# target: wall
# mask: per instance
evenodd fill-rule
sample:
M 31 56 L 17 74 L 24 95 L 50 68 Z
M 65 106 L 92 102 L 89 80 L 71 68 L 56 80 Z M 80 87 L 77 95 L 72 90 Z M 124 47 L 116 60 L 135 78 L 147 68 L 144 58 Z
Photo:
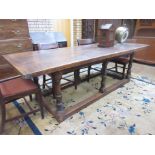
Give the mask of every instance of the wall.
M 68 19 L 28 19 L 28 24 L 30 33 L 31 32 L 63 32 L 67 40 L 67 44 L 69 47 L 71 43 L 70 28 L 70 20 Z
M 77 46 L 77 39 L 81 39 L 82 37 L 82 20 L 80 19 L 74 19 L 73 22 L 73 33 L 74 37 L 73 35 L 74 46 Z
M 55 20 L 51 19 L 28 19 L 28 24 L 30 33 L 31 32 L 53 32 L 55 28 Z
M 55 29 L 54 30 L 58 32 L 63 32 L 67 40 L 67 45 L 70 46 L 71 44 L 71 29 L 70 25 L 71 27 L 70 23 L 70 19 L 58 19 L 56 20 L 55 21 Z
M 67 40 L 68 46 L 72 45 L 71 44 L 71 23 L 70 19 L 28 19 L 28 21 L 29 31 L 32 32 L 63 32 Z M 82 20 L 80 19 L 74 19 L 73 22 L 73 42 L 74 46 L 77 46 L 77 39 L 80 38 L 78 39 L 82 38 Z

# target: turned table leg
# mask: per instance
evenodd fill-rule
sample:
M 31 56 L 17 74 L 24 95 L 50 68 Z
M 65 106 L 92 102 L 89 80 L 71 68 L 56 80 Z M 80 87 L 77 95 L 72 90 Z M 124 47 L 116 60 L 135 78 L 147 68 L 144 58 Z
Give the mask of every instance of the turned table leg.
M 102 78 L 101 82 L 101 86 L 99 91 L 102 93 L 104 92 L 105 84 L 106 76 L 106 72 L 108 61 L 106 61 L 102 63 L 101 77 Z
M 64 109 L 64 104 L 62 100 L 61 86 L 61 82 L 62 74 L 61 72 L 57 72 L 52 74 L 53 89 L 53 94 L 56 100 L 56 106 L 57 112 L 61 112 L 62 111 L 63 113 Z
M 130 55 L 129 63 L 128 66 L 127 75 L 127 79 L 129 79 L 131 75 L 131 70 L 133 61 L 134 53 L 133 51 Z

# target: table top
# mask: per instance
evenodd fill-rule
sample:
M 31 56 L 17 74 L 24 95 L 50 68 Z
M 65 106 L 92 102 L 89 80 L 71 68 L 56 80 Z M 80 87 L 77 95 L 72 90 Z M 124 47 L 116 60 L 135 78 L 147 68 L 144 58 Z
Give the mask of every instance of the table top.
M 20 53 L 9 54 L 2 56 L 20 73 L 24 76 L 28 75 L 37 76 L 45 74 L 52 73 L 58 71 L 60 71 L 83 65 L 87 65 L 89 63 L 95 63 L 95 62 L 107 59 L 112 58 L 123 55 L 123 54 L 127 54 L 133 51 L 136 51 L 149 46 L 145 44 L 126 43 L 122 43 L 124 44 L 115 44 L 113 47 L 103 48 L 98 47 L 97 44 L 86 45 L 75 47 L 70 47 L 53 49 L 49 50 L 33 51 L 24 52 Z

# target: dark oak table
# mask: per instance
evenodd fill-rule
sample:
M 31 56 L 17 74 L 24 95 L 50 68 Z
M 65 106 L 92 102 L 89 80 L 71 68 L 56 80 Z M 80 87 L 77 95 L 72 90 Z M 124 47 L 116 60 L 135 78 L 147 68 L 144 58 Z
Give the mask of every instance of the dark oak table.
M 115 90 L 129 81 L 131 72 L 132 63 L 134 52 L 142 49 L 148 47 L 148 45 L 142 44 L 126 43 L 121 44 L 117 44 L 113 47 L 107 48 L 101 48 L 96 45 L 98 44 L 86 45 L 78 47 L 73 47 L 61 48 L 49 50 L 36 51 L 32 51 L 20 53 L 4 55 L 4 58 L 23 76 L 37 77 L 37 76 L 45 74 L 49 74 L 52 78 L 53 86 L 53 90 L 54 96 L 56 100 L 56 110 L 51 110 L 47 108 L 55 117 L 59 122 L 63 121 L 68 117 L 75 113 L 102 97 Z M 102 63 L 102 72 L 101 77 L 102 77 L 100 89 L 98 93 L 75 105 L 66 109 L 64 108 L 64 104 L 62 100 L 61 86 L 60 83 L 63 73 L 67 70 L 75 70 L 85 66 L 94 65 L 92 64 Z M 122 56 L 125 55 L 130 55 L 129 66 L 127 72 L 127 78 L 120 81 L 113 85 L 106 88 L 105 87 L 106 69 L 108 61 L 116 57 Z

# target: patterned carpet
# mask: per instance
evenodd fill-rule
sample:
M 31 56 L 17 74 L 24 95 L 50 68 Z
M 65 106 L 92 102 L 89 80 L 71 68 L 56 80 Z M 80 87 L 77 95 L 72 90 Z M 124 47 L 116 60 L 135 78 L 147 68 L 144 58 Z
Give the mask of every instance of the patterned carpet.
M 131 81 L 122 87 L 104 97 L 86 108 L 75 114 L 60 124 L 54 119 L 52 115 L 45 111 L 45 118 L 42 120 L 39 113 L 30 117 L 9 123 L 6 126 L 4 134 L 10 134 L 32 135 L 34 134 L 39 135 L 43 134 L 44 135 L 106 135 L 104 134 L 113 135 L 126 135 L 131 134 L 142 135 L 155 134 L 155 87 L 155 83 L 145 77 L 141 77 L 136 75 L 132 75 Z M 90 83 L 86 82 L 83 83 L 78 86 L 78 91 L 74 90 L 74 87 L 71 87 L 63 91 L 63 99 L 66 106 L 71 106 L 76 103 L 88 96 L 94 94 L 98 89 L 100 85 L 100 76 L 95 78 L 91 79 Z M 23 113 L 27 109 L 23 101 L 24 100 L 19 100 L 8 106 L 9 111 L 8 116 L 11 116 L 18 113 Z M 109 77 L 107 80 L 108 85 L 112 84 L 115 80 L 116 83 L 118 81 Z M 46 100 L 55 104 L 55 101 L 50 97 L 46 97 Z M 33 107 L 36 108 L 37 104 L 33 101 Z

